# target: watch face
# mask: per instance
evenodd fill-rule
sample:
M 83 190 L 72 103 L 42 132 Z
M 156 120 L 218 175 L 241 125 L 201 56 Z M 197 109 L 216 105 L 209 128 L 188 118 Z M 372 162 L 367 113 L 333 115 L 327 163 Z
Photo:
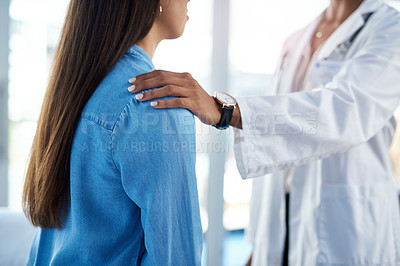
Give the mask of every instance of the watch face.
M 233 97 L 226 93 L 220 92 L 216 92 L 215 97 L 223 103 L 229 106 L 233 106 L 236 105 L 236 101 Z

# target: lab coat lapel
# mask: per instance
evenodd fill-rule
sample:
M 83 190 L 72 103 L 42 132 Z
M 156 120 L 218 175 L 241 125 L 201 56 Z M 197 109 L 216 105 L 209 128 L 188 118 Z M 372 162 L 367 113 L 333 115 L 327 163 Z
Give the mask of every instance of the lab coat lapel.
M 283 80 L 280 81 L 280 87 L 278 90 L 279 94 L 291 93 L 293 89 L 293 82 L 295 74 L 296 74 L 297 68 L 303 55 L 303 51 L 306 49 L 306 45 L 309 45 L 311 37 L 320 21 L 322 18 L 322 14 L 317 17 L 314 21 L 304 28 L 302 33 L 299 38 L 292 40 L 293 43 L 289 43 L 290 49 L 291 51 L 293 48 L 293 52 L 290 56 L 290 61 L 288 66 L 287 64 L 287 69 L 282 70 L 288 74 L 282 76 Z
M 358 29 L 364 25 L 364 20 L 363 15 L 367 13 L 376 11 L 382 4 L 382 0 L 365 0 L 357 10 L 343 22 L 335 32 L 330 36 L 322 47 L 317 57 L 318 60 L 322 60 L 329 57 L 332 53 L 334 49 L 335 49 L 342 43 L 349 39 Z

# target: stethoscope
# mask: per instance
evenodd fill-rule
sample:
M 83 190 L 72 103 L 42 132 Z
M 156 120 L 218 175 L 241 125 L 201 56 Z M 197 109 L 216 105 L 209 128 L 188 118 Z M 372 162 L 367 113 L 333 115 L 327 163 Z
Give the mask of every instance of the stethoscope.
M 364 28 L 371 17 L 374 13 L 375 12 L 371 12 L 369 13 L 363 14 L 364 23 L 348 40 L 342 43 L 340 43 L 334 51 L 333 53 L 336 53 L 340 55 L 345 56 L 347 52 L 351 46 L 354 42 L 357 37 Z
M 345 42 L 338 44 L 338 45 L 332 52 L 329 56 L 321 60 L 324 61 L 330 60 L 337 61 L 343 61 L 343 59 L 346 55 L 349 49 L 359 35 L 366 25 L 374 13 L 375 12 L 370 12 L 362 15 L 364 22 L 364 24 L 353 33 L 350 38 L 348 38 Z M 282 58 L 278 70 L 278 76 L 276 79 L 276 84 L 271 87 L 275 87 L 280 83 L 288 54 L 287 53 L 282 56 Z

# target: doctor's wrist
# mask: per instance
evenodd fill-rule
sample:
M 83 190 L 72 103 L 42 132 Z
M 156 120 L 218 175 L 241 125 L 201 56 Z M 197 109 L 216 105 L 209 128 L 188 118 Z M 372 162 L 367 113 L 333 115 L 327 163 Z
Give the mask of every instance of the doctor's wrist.
M 207 124 L 212 125 L 216 125 L 221 121 L 223 114 L 223 107 L 219 101 L 215 98 L 217 97 L 213 97 L 215 106 L 217 108 L 213 108 L 213 110 L 217 110 L 209 117 L 212 117 L 212 122 L 207 123 Z M 229 123 L 229 126 L 231 126 L 235 127 L 239 129 L 242 129 L 242 124 L 240 110 L 238 104 L 236 103 L 232 113 L 232 117 Z
M 222 115 L 222 106 L 211 96 L 209 96 L 213 99 L 213 103 L 212 108 L 210 105 L 209 114 L 209 118 L 207 122 L 208 125 L 214 125 L 218 123 L 219 122 Z
M 230 125 L 231 126 L 232 126 L 239 129 L 243 129 L 242 127 L 242 123 L 240 109 L 238 103 L 235 109 L 234 108 L 232 119 Z

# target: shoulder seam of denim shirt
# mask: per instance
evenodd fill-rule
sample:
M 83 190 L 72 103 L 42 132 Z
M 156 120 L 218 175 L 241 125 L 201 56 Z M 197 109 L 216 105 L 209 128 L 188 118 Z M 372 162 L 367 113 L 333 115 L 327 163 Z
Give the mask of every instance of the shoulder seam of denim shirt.
M 114 166 L 118 172 L 122 175 L 121 171 L 116 164 L 114 158 L 113 147 L 114 149 L 114 138 L 116 133 L 115 130 L 117 125 L 122 118 L 123 114 L 124 113 L 125 113 L 129 105 L 133 104 L 133 102 L 135 99 L 136 98 L 131 98 L 121 111 L 113 125 L 111 135 L 111 158 L 114 165 Z
M 98 117 L 95 117 L 91 115 L 88 113 L 83 113 L 81 116 L 81 118 L 91 122 L 97 125 L 110 132 L 112 132 L 113 128 L 114 127 L 108 128 L 107 126 L 107 122 L 106 122 L 102 120 Z
M 117 125 L 120 121 L 122 119 L 123 113 L 125 113 L 128 107 L 136 102 L 139 104 L 143 104 L 144 103 L 137 101 L 133 96 L 124 107 L 121 111 L 116 120 L 113 124 L 111 131 L 111 155 L 113 163 L 116 168 L 120 174 L 122 174 L 120 170 L 117 166 L 114 159 L 113 146 L 114 148 L 114 137 L 116 133 L 115 130 Z M 149 89 L 144 91 L 145 92 L 150 91 L 155 89 Z M 98 120 L 100 120 L 99 118 Z

